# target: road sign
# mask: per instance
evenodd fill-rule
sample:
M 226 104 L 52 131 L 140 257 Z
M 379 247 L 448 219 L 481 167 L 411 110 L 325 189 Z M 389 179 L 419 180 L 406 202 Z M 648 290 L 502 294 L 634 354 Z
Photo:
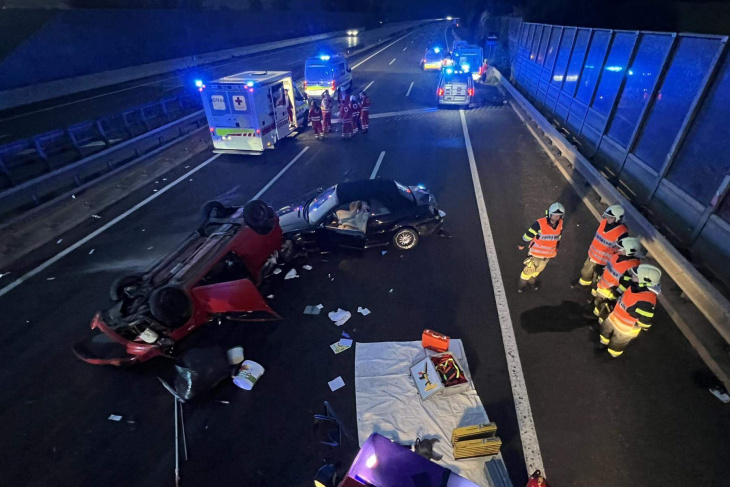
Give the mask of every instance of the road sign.
M 241 95 L 235 95 L 232 97 L 232 101 L 234 109 L 238 111 L 246 111 L 247 109 L 245 97 Z

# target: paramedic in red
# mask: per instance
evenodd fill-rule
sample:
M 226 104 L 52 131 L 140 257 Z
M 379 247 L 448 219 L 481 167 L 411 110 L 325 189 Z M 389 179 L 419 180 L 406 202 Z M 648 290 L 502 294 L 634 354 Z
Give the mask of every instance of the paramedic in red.
M 315 138 L 322 139 L 324 138 L 322 123 L 322 116 L 323 112 L 319 105 L 319 102 L 316 100 L 312 100 L 309 112 L 309 120 L 311 121 L 313 129 L 315 136 Z
M 322 124 L 323 132 L 328 133 L 332 131 L 331 113 L 333 108 L 333 102 L 332 98 L 327 90 L 325 90 L 322 96 L 321 108 L 323 120 Z
M 371 100 L 367 95 L 365 91 L 362 91 L 359 96 L 360 96 L 360 100 L 361 114 L 360 120 L 362 128 L 362 133 L 367 133 L 369 126 L 369 117 L 371 104 Z
M 347 100 L 343 100 L 340 104 L 340 117 L 342 125 L 342 137 L 351 138 L 353 135 L 353 115 L 352 108 Z
M 350 105 L 352 110 L 353 124 L 353 133 L 358 133 L 359 129 L 362 129 L 360 119 L 361 108 L 358 100 L 356 96 L 352 95 L 350 98 Z

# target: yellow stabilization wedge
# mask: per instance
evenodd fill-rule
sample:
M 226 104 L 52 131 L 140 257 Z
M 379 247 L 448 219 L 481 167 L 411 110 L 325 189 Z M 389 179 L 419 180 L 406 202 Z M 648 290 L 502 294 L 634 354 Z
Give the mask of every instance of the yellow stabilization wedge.
M 497 427 L 496 423 L 487 423 L 485 424 L 481 424 L 457 428 L 453 430 L 451 439 L 452 445 L 459 441 L 494 437 L 496 435 Z
M 495 455 L 499 453 L 502 443 L 501 439 L 497 437 L 458 441 L 454 445 L 454 459 L 462 459 L 483 456 Z

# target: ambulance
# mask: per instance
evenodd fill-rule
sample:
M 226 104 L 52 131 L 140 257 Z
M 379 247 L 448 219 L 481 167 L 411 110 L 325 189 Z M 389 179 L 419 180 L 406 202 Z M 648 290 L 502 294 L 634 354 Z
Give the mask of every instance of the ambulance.
M 308 112 L 308 105 L 305 98 L 293 82 L 291 72 L 281 71 L 247 71 L 205 83 L 197 79 L 195 83 L 200 91 L 214 147 L 213 153 L 223 153 L 259 155 L 266 149 L 273 149 L 279 141 L 297 130 L 302 130 L 307 126 Z
M 346 58 L 340 54 L 326 54 L 307 58 L 305 62 L 304 83 L 304 89 L 307 96 L 320 98 L 325 90 L 328 90 L 331 95 L 336 98 L 335 94 L 340 89 L 346 89 L 352 87 L 352 78 L 351 69 L 348 65 Z

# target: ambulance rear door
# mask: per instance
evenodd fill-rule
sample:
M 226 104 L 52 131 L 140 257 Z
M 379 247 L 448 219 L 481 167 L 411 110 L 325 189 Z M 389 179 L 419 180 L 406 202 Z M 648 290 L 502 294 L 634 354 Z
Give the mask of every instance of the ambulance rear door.
M 284 83 L 281 81 L 275 83 L 270 87 L 271 99 L 273 100 L 274 108 L 274 119 L 276 130 L 277 141 L 282 139 L 287 136 L 291 132 L 287 107 L 287 96 L 284 90 Z

